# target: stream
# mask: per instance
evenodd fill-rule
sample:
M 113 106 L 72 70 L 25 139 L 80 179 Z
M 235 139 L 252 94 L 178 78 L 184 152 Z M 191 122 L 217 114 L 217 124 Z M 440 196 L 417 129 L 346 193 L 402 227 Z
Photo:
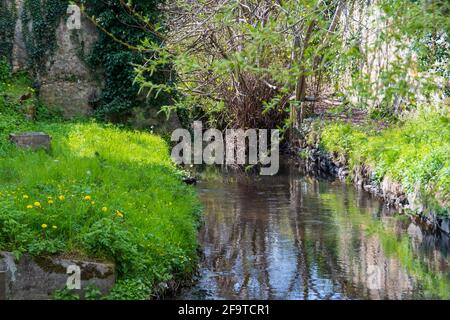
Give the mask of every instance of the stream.
M 316 178 L 303 174 L 301 169 L 291 164 L 284 164 L 277 176 L 248 176 L 243 174 L 206 170 L 197 188 L 204 207 L 205 224 L 200 231 L 199 240 L 203 250 L 198 278 L 192 287 L 183 289 L 177 298 L 198 300 L 205 299 L 450 299 L 450 238 L 443 234 L 429 231 L 406 216 L 397 214 L 371 195 L 342 182 Z

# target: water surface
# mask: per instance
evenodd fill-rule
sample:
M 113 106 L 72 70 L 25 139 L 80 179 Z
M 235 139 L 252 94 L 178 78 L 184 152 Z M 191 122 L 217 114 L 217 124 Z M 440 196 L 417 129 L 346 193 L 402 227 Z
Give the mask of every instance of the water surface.
M 254 176 L 250 177 L 240 174 L 226 174 L 199 182 L 198 189 L 204 207 L 205 223 L 199 235 L 203 253 L 197 284 L 185 290 L 178 297 L 185 299 L 409 299 L 450 298 L 449 237 L 430 232 L 406 217 L 397 215 L 380 201 L 365 192 L 340 182 L 317 179 L 306 176 L 295 166 L 288 165 L 275 177 Z

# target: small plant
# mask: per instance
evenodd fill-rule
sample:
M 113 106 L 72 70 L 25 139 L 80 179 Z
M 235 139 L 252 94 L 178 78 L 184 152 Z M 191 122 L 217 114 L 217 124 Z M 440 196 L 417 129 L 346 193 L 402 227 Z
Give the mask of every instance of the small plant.
M 0 82 L 6 82 L 10 79 L 11 75 L 11 69 L 9 64 L 6 58 L 2 57 L 0 57 Z
M 84 291 L 84 299 L 89 300 L 97 300 L 101 299 L 102 295 L 101 291 L 93 284 L 91 284 L 87 286 Z
M 66 287 L 64 289 L 58 290 L 57 290 L 53 293 L 52 298 L 54 300 L 80 300 L 80 295 L 73 290 L 71 290 Z
M 111 300 L 148 300 L 151 296 L 151 289 L 149 285 L 144 281 L 140 279 L 128 279 L 122 280 L 117 282 L 115 286 L 108 296 L 106 296 L 106 299 Z

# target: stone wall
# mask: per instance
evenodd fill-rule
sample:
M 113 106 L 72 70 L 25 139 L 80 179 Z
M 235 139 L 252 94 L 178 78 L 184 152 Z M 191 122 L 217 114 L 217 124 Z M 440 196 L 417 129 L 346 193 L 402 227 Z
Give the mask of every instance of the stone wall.
M 81 25 L 79 29 L 68 30 L 67 23 L 68 15 L 62 17 L 55 31 L 57 49 L 46 57 L 45 66 L 35 74 L 35 83 L 39 90 L 39 97 L 42 103 L 52 109 L 60 111 L 68 119 L 88 116 L 92 115 L 95 105 L 100 101 L 104 84 L 102 68 L 94 68 L 86 63 L 99 37 L 101 31 L 87 18 L 81 13 Z M 138 129 L 146 129 L 161 133 L 168 133 L 177 128 L 181 127 L 177 114 L 172 112 L 168 120 L 158 109 L 149 105 L 144 97 L 140 97 L 135 100 L 136 107 L 125 115 L 108 115 L 107 120 L 114 122 L 125 122 Z M 12 66 L 14 72 L 30 69 L 30 63 L 29 53 L 25 41 L 25 31 L 33 31 L 33 21 L 24 26 L 22 19 L 24 8 L 24 0 L 0 0 L 5 2 L 9 7 L 16 7 L 17 18 L 15 27 L 12 54 Z
M 92 104 L 100 98 L 103 83 L 101 70 L 94 70 L 87 65 L 85 58 L 89 55 L 99 36 L 98 30 L 88 19 L 82 16 L 80 29 L 68 30 L 65 17 L 61 18 L 55 34 L 56 38 L 57 48 L 47 59 L 44 70 L 40 70 L 36 76 L 36 81 L 39 88 L 39 96 L 42 102 L 52 108 L 61 110 L 66 118 L 90 115 L 92 111 Z M 28 68 L 30 63 L 26 46 L 24 40 L 24 28 L 32 29 L 32 22 L 25 27 L 21 18 L 24 7 L 24 0 L 8 0 L 16 5 L 17 15 L 12 56 L 13 71 L 17 72 Z

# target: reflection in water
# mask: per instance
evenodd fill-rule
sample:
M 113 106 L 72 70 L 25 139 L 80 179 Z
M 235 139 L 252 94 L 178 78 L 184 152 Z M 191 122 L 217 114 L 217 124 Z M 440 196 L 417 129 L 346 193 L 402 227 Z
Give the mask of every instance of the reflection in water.
M 200 182 L 199 190 L 205 209 L 205 224 L 199 236 L 204 252 L 198 283 L 181 294 L 180 298 L 193 299 L 399 299 L 422 298 L 450 298 L 449 237 L 428 234 L 405 217 L 395 218 L 382 204 L 365 193 L 339 182 L 320 181 L 300 174 L 294 166 L 287 166 L 278 176 L 250 178 L 227 175 L 222 181 Z

